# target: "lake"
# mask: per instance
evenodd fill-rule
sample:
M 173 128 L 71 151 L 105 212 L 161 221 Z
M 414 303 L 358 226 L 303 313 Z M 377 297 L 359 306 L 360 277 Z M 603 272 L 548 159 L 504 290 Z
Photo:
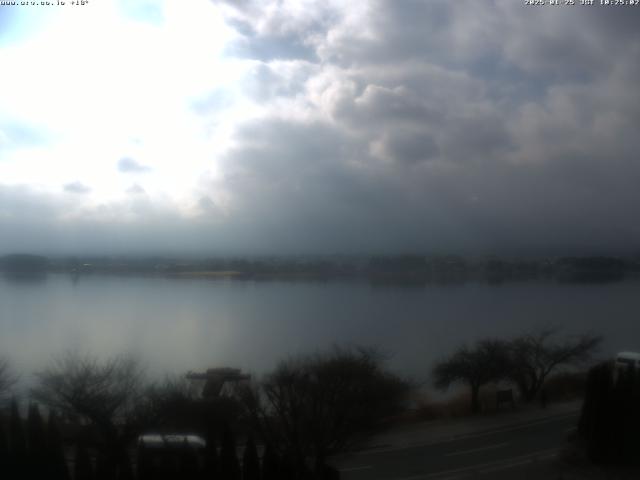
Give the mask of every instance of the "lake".
M 390 355 L 389 366 L 397 372 L 409 375 L 418 381 L 427 381 L 433 362 L 464 342 L 487 336 L 509 337 L 537 327 L 557 326 L 567 333 L 596 332 L 606 336 L 601 355 L 606 356 L 621 350 L 640 351 L 640 281 L 629 281 L 601 284 L 570 284 L 548 282 L 474 283 L 417 287 L 373 286 L 363 282 L 317 282 L 218 280 L 96 275 L 73 277 L 67 274 L 50 274 L 37 278 L 19 279 L 0 277 L 0 355 L 9 357 L 15 369 L 28 381 L 32 372 L 47 365 L 55 355 L 70 349 L 92 352 L 104 356 L 120 353 L 132 353 L 141 358 L 153 375 L 200 370 L 216 366 L 235 366 L 258 375 L 267 371 L 288 355 L 311 352 L 336 344 L 352 343 L 379 346 Z

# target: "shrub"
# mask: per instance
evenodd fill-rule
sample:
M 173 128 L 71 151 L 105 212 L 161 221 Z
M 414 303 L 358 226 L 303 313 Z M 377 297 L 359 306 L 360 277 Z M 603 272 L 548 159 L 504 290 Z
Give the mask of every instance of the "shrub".
M 640 402 L 640 379 L 636 371 L 632 367 L 626 371 L 619 372 L 616 379 L 614 378 L 613 365 L 609 363 L 602 363 L 592 368 L 589 372 L 587 378 L 585 399 L 579 423 L 579 433 L 587 442 L 587 453 L 590 459 L 597 463 L 622 464 L 638 463 L 637 453 L 640 446 L 640 438 L 637 433 L 640 428 L 640 415 L 637 407 Z
M 403 409 L 410 390 L 408 383 L 383 368 L 381 354 L 372 350 L 359 348 L 345 349 L 336 348 L 331 351 L 315 355 L 292 358 L 282 363 L 255 388 L 247 388 L 239 392 L 255 429 L 272 448 L 276 448 L 282 456 L 286 456 L 295 472 L 304 471 L 308 465 L 320 466 L 328 456 L 349 449 L 365 434 L 382 424 L 384 419 L 396 414 Z

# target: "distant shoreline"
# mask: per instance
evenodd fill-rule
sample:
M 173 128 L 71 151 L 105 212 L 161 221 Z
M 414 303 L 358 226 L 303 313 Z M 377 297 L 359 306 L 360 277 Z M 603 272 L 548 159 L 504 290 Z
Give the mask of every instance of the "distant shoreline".
M 542 280 L 574 283 L 608 283 L 638 277 L 640 273 L 640 260 L 633 258 L 601 257 L 568 257 L 538 260 L 505 260 L 494 257 L 471 259 L 455 256 L 437 256 L 407 255 L 364 257 L 276 257 L 254 258 L 217 258 L 185 261 L 159 257 L 141 258 L 93 257 L 57 259 L 25 254 L 0 256 L 0 270 L 9 276 L 37 275 L 48 273 L 66 273 L 78 276 L 101 274 L 237 280 L 303 280 L 318 281 L 351 280 L 365 281 L 377 285 L 412 285 L 462 283 L 470 281 L 478 281 L 496 284 L 532 280 Z

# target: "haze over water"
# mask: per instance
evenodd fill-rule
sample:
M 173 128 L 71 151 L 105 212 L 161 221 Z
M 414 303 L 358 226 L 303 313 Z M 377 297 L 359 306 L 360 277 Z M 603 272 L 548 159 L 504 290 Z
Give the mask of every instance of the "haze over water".
M 373 286 L 365 282 L 315 282 L 178 279 L 150 277 L 87 275 L 75 280 L 68 274 L 50 274 L 37 280 L 21 281 L 0 276 L 0 352 L 8 356 L 27 382 L 31 372 L 47 365 L 54 355 L 73 348 L 105 356 L 123 353 L 137 354 L 148 366 L 151 374 L 177 373 L 217 366 L 240 367 L 257 374 L 264 373 L 289 354 L 308 353 L 336 344 L 354 343 L 380 347 L 390 355 L 389 364 L 396 371 L 422 381 L 427 380 L 433 361 L 449 353 L 463 342 L 489 336 L 505 338 L 537 327 L 556 326 L 567 334 L 591 331 L 606 336 L 601 356 L 638 347 L 640 324 L 634 320 L 640 313 L 640 283 L 630 280 L 596 285 L 527 281 L 493 285 L 473 282 L 457 285 L 430 285 L 423 287 Z

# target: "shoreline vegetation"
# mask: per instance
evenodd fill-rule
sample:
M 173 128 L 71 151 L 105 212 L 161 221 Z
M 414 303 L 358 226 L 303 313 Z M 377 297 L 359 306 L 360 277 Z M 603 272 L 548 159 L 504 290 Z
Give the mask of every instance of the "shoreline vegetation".
M 430 380 L 440 390 L 462 385 L 467 391 L 435 403 L 424 395 L 416 405 L 419 384 L 387 368 L 388 354 L 375 347 L 348 345 L 285 357 L 271 372 L 255 377 L 234 367 L 219 367 L 151 381 L 140 359 L 126 354 L 105 359 L 75 350 L 64 352 L 34 374 L 35 382 L 26 397 L 15 391 L 17 379 L 8 360 L 0 360 L 0 458 L 10 459 L 9 478 L 39 478 L 52 468 L 52 448 L 43 440 L 45 428 L 38 408 L 47 407 L 57 432 L 55 446 L 59 465 L 73 467 L 75 479 L 102 478 L 110 480 L 168 478 L 161 475 L 171 465 L 178 470 L 171 478 L 194 479 L 214 470 L 221 475 L 208 478 L 252 478 L 238 473 L 248 465 L 262 466 L 264 479 L 334 480 L 341 477 L 330 459 L 363 446 L 371 435 L 392 428 L 440 419 L 492 413 L 540 404 L 545 409 L 549 401 L 558 402 L 582 397 L 590 385 L 584 370 L 603 339 L 598 335 L 563 336 L 554 328 L 506 338 L 486 338 L 462 345 L 432 366 Z M 192 461 L 193 448 L 183 437 L 200 435 L 202 452 L 210 454 L 209 463 Z M 175 449 L 163 440 L 162 451 L 139 440 L 163 435 L 180 439 Z M 292 474 L 270 476 L 265 473 L 271 454 Z M 235 438 L 245 439 L 241 464 Z M 75 450 L 72 464 L 61 452 Z M 88 465 L 86 477 L 78 474 L 79 465 Z M 26 420 L 20 412 L 20 405 L 28 407 Z M 263 446 L 262 463 L 258 455 L 256 444 Z M 509 402 L 501 400 L 508 393 Z
M 33 479 L 43 475 L 38 469 L 51 470 L 53 452 L 61 470 L 75 471 L 75 478 L 135 478 L 153 478 L 167 465 L 163 460 L 175 458 L 175 468 L 219 473 L 210 478 L 241 478 L 224 472 L 238 472 L 251 462 L 267 472 L 266 459 L 272 454 L 293 473 L 284 478 L 335 480 L 337 471 L 330 461 L 333 457 L 356 449 L 373 434 L 436 420 L 466 417 L 472 414 L 496 414 L 504 410 L 516 410 L 516 403 L 505 407 L 496 402 L 501 386 L 491 382 L 505 380 L 514 364 L 505 365 L 502 372 L 483 385 L 480 399 L 483 408 L 475 412 L 469 408 L 469 393 L 458 393 L 443 402 L 424 397 L 414 408 L 408 407 L 417 385 L 386 369 L 384 355 L 373 347 L 335 347 L 331 349 L 284 359 L 271 373 L 255 379 L 234 368 L 209 369 L 205 373 L 166 378 L 163 382 L 150 382 L 137 359 L 124 356 L 104 360 L 76 352 L 67 352 L 35 374 L 37 381 L 27 398 L 12 396 L 11 370 L 5 360 L 2 375 L 9 380 L 1 391 L 0 436 L 3 458 L 11 460 L 8 478 L 23 478 L 26 471 L 34 471 Z M 568 368 L 546 378 L 544 399 L 534 402 L 518 397 L 518 411 L 546 408 L 547 401 L 562 402 L 584 398 L 587 375 L 583 369 Z M 209 464 L 200 460 L 197 468 L 184 453 L 194 453 L 184 439 L 176 451 L 147 449 L 139 440 L 143 436 L 156 437 L 163 434 L 171 436 L 200 435 L 206 442 Z M 550 340 L 542 333 L 540 349 L 553 357 L 562 349 L 575 350 L 571 339 Z M 562 366 L 577 367 L 573 360 L 590 358 L 590 346 L 586 358 L 562 356 Z M 535 337 L 522 336 L 507 345 L 515 355 L 522 339 Z M 54 425 L 55 443 L 41 440 Z M 48 408 L 50 419 L 45 426 L 39 407 Z M 189 476 L 177 472 L 172 478 L 201 478 L 190 471 Z M 193 380 L 207 380 L 201 389 L 189 384 Z M 229 379 L 234 384 L 225 389 L 221 378 Z M 83 476 L 78 473 L 81 463 L 90 474 Z M 262 446 L 262 462 L 255 444 Z M 68 480 L 67 473 L 55 478 Z M 262 478 L 283 478 L 264 474 Z M 247 461 L 248 450 L 253 460 Z
M 47 257 L 30 254 L 11 254 L 0 257 L 0 270 L 9 276 L 38 275 L 49 273 L 67 273 L 73 275 L 106 274 L 237 280 L 295 280 L 316 281 L 345 280 L 365 281 L 375 285 L 394 285 L 419 286 L 431 283 L 462 283 L 470 281 L 493 283 L 532 280 L 542 280 L 564 282 L 597 283 L 613 282 L 640 276 L 640 257 L 584 256 L 531 259 L 504 259 L 496 257 L 475 257 L 419 255 L 352 256 L 337 255 L 325 256 L 220 257 L 191 259 L 164 257 L 103 256 Z

